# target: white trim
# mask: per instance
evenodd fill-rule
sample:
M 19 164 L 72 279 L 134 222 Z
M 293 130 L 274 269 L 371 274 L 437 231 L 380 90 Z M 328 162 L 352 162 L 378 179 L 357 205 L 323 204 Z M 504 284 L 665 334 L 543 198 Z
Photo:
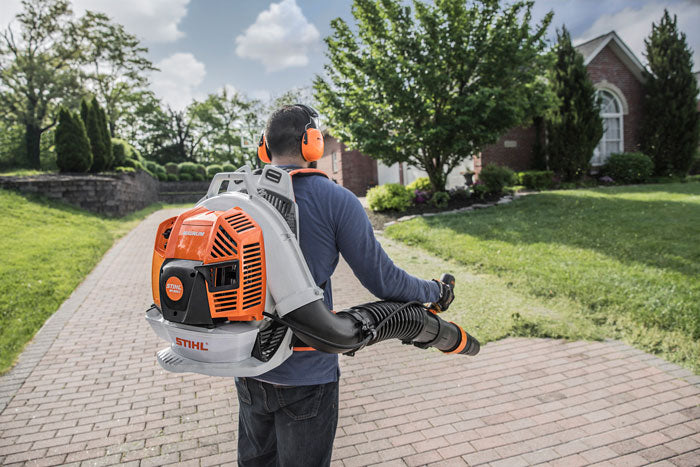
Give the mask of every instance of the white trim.
M 624 115 L 629 115 L 629 109 L 628 104 L 623 92 L 616 86 L 612 83 L 605 80 L 599 82 L 594 84 L 595 90 L 605 90 L 611 92 L 621 105 L 622 113 Z
M 620 112 L 618 113 L 601 113 L 600 118 L 617 118 L 619 122 L 619 130 L 620 134 L 619 141 L 619 152 L 624 152 L 624 109 L 621 103 L 620 96 L 611 89 L 607 88 L 601 88 L 600 91 L 608 92 L 617 102 Z M 593 156 L 591 159 L 591 165 L 594 167 L 598 167 L 603 165 L 608 161 L 606 160 L 600 161 L 601 157 L 599 148 L 602 141 L 608 142 L 604 140 L 605 134 L 604 133 L 595 148 Z M 596 164 L 593 164 L 595 160 Z
M 618 36 L 615 31 L 611 31 L 606 39 L 604 39 L 601 43 L 585 60 L 583 65 L 588 66 L 612 40 L 617 47 L 612 49 L 615 54 L 625 63 L 637 79 L 641 82 L 645 81 L 643 72 L 645 71 L 645 67 L 623 41 Z

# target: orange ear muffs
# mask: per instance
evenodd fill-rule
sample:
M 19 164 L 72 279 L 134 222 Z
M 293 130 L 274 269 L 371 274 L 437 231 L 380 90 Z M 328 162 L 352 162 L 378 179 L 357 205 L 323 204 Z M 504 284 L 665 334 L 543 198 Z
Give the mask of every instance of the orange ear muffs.
M 311 162 L 316 161 L 322 157 L 324 152 L 324 141 L 322 133 L 318 128 L 307 128 L 302 139 L 301 151 L 302 155 L 306 161 Z
M 269 149 L 267 146 L 265 139 L 264 132 L 261 135 L 258 145 L 257 153 L 260 160 L 265 163 L 271 163 L 271 154 Z

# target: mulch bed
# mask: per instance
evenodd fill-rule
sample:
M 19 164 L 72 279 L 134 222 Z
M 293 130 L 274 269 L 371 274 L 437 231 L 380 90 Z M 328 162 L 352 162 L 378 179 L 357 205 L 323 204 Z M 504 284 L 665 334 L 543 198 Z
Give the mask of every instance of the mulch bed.
M 402 212 L 391 210 L 389 211 L 375 212 L 368 208 L 365 209 L 372 225 L 375 230 L 383 230 L 385 223 L 391 222 L 405 216 L 426 214 L 427 213 L 438 213 L 468 207 L 475 204 L 481 204 L 496 201 L 501 197 L 500 196 L 488 196 L 483 199 L 462 199 L 450 200 L 446 208 L 437 208 L 428 203 L 421 204 L 413 206 Z

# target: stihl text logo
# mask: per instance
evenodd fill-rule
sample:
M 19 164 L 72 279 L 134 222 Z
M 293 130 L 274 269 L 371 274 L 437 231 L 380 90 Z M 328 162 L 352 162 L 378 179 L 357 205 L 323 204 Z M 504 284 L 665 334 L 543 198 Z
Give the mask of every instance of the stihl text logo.
M 176 338 L 176 343 L 177 345 L 196 350 L 207 351 L 209 350 L 205 347 L 206 343 L 204 342 L 193 341 L 177 337 Z
M 177 301 L 181 299 L 183 294 L 183 285 L 179 278 L 172 276 L 166 282 L 165 288 L 167 297 L 173 301 Z

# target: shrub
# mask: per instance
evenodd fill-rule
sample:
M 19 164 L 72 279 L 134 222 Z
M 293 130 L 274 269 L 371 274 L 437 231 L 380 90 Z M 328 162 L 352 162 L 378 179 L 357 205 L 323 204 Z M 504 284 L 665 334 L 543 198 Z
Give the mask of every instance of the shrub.
M 519 183 L 529 189 L 536 190 L 544 190 L 553 188 L 554 184 L 554 173 L 551 171 L 527 171 L 519 173 Z
M 415 180 L 406 186 L 406 189 L 413 193 L 417 190 L 428 192 L 432 192 L 432 186 L 428 177 L 420 177 Z
M 206 173 L 209 178 L 213 178 L 216 174 L 224 171 L 221 165 L 215 164 L 213 164 L 206 167 Z
M 90 168 L 92 164 L 92 155 L 89 140 L 84 126 L 78 115 L 71 113 L 68 109 L 62 108 L 59 114 L 59 122 L 55 134 L 55 145 L 57 156 L 57 166 L 61 172 L 87 172 Z
M 602 169 L 603 173 L 619 183 L 644 183 L 649 179 L 653 172 L 654 168 L 654 164 L 651 158 L 640 152 L 628 153 L 612 154 Z
M 114 172 L 119 173 L 135 173 L 136 171 L 136 169 L 132 167 L 124 166 L 118 166 L 114 168 Z
M 114 168 L 121 167 L 125 164 L 124 163 L 127 158 L 127 149 L 126 145 L 129 144 L 124 141 L 116 138 L 111 140 L 112 146 L 113 162 Z
M 178 175 L 173 173 L 167 173 L 167 181 L 178 181 L 179 179 Z
M 202 164 L 195 164 L 195 173 L 200 173 L 198 174 L 202 175 L 203 179 L 205 179 L 207 175 L 207 171 L 206 167 Z
M 205 181 L 207 177 L 199 172 L 196 172 L 193 176 L 192 174 L 192 179 L 195 181 Z
M 228 163 L 224 163 L 226 164 L 223 164 L 222 169 L 225 172 L 233 172 L 237 169 L 236 168 L 233 164 Z
M 192 176 L 196 173 L 197 173 L 197 164 L 190 162 L 183 162 L 179 164 L 178 165 L 178 172 L 180 175 L 184 174 L 188 174 Z
M 488 191 L 487 187 L 482 182 L 478 181 L 472 186 L 473 190 L 473 197 L 480 199 L 484 198 Z
M 413 202 L 416 204 L 422 204 L 428 202 L 431 198 L 431 192 L 427 191 L 424 191 L 416 189 L 413 193 Z
M 180 173 L 178 176 L 180 181 L 192 181 L 194 176 L 188 173 Z
M 390 183 L 371 188 L 367 193 L 367 201 L 370 208 L 374 211 L 394 210 L 403 211 L 411 205 L 412 199 L 412 194 L 402 185 L 394 183 Z
M 700 182 L 700 174 L 695 174 L 697 175 L 689 175 L 686 177 L 686 181 L 689 182 Z
M 168 177 L 166 173 L 164 172 L 156 172 L 156 178 L 160 181 L 167 181 L 168 179 Z
M 449 190 L 449 194 L 451 199 L 459 201 L 467 201 L 470 197 L 470 190 L 466 187 L 460 186 L 462 187 L 457 187 Z
M 145 164 L 146 169 L 151 172 L 153 173 L 157 173 L 158 170 L 157 169 L 158 164 L 156 162 L 150 161 L 146 161 Z
M 700 150 L 699 148 L 696 152 L 690 167 L 689 171 L 689 175 L 695 175 L 700 174 Z
M 178 172 L 178 164 L 173 162 L 169 162 L 164 165 L 167 174 L 177 174 Z
M 443 192 L 438 192 L 434 193 L 430 201 L 432 205 L 438 208 L 446 208 L 448 205 L 450 199 L 450 195 L 446 192 L 442 191 Z
M 479 179 L 485 188 L 485 193 L 496 194 L 500 194 L 504 192 L 505 187 L 516 183 L 514 171 L 506 167 L 493 164 L 487 164 L 481 171 L 479 175 Z

